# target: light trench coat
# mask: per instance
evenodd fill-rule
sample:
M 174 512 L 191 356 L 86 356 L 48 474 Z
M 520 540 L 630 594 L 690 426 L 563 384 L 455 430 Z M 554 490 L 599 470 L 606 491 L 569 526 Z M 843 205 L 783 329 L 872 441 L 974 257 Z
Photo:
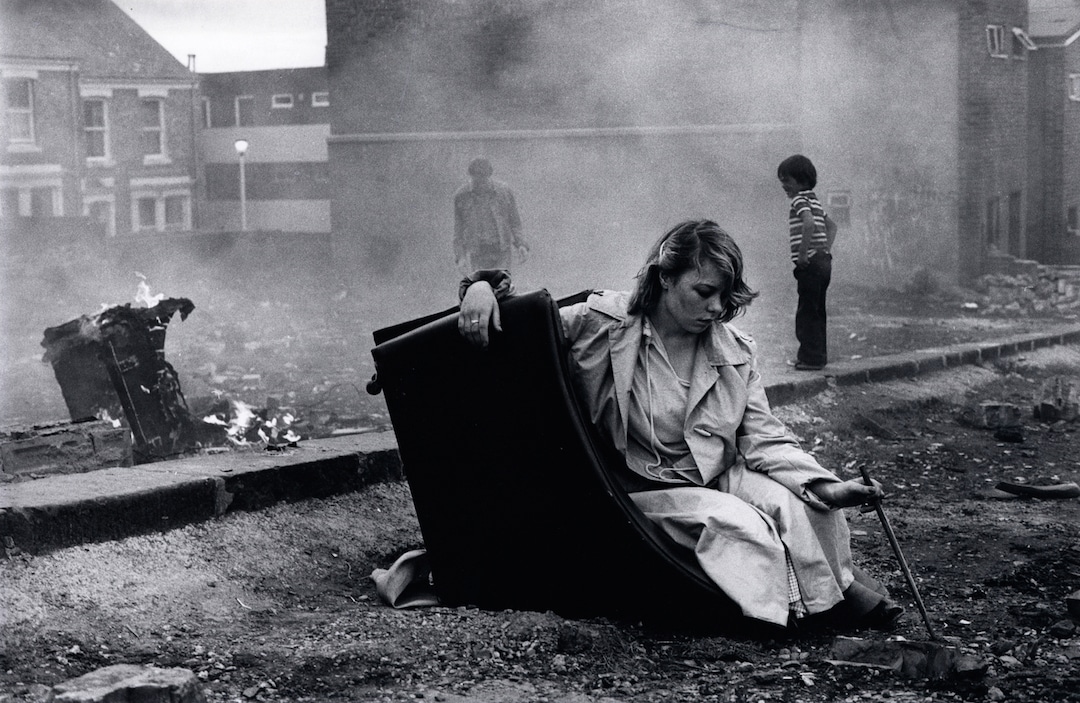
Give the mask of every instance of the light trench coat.
M 717 322 L 700 346 L 689 390 L 683 435 L 698 471 L 679 484 L 657 482 L 630 494 L 640 509 L 680 544 L 695 551 L 700 567 L 742 608 L 744 615 L 783 625 L 789 620 L 788 558 L 794 568 L 803 601 L 809 613 L 824 611 L 841 601 L 852 576 L 848 527 L 842 511 L 832 509 L 806 488 L 813 480 L 840 481 L 800 447 L 786 427 L 772 415 L 761 378 L 755 368 L 755 346 L 751 339 L 729 325 Z M 627 314 L 628 293 L 595 292 L 584 302 L 562 308 L 561 315 L 575 370 L 575 381 L 597 427 L 626 455 L 631 384 L 644 335 L 642 316 Z

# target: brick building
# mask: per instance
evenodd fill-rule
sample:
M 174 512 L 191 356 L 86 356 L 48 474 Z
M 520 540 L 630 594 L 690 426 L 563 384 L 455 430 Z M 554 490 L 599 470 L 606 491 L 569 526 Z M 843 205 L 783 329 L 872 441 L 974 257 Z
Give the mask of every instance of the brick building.
M 1037 47 L 1031 62 L 1030 112 L 1031 116 L 1031 189 L 1036 195 L 1029 210 L 1032 240 L 1037 246 L 1031 255 L 1038 260 L 1080 264 L 1080 0 L 1030 0 L 1030 34 Z
M 330 231 L 330 209 L 327 147 L 330 101 L 326 68 L 317 67 L 237 72 L 200 74 L 201 100 L 199 145 L 205 177 L 205 202 L 201 208 L 203 230 L 241 230 L 239 160 L 234 144 L 239 138 L 249 143 L 245 158 L 246 209 L 249 229 L 324 232 Z
M 921 266 L 964 279 L 993 268 L 996 255 L 1028 256 L 1030 251 L 1025 219 L 1030 190 L 1027 183 L 1029 38 L 1026 0 L 915 0 L 903 3 L 857 3 L 844 0 L 803 4 L 802 85 L 817 87 L 804 98 L 803 134 L 806 153 L 816 155 L 826 184 L 819 192 L 827 206 L 848 221 L 838 245 L 842 266 L 859 270 L 867 280 L 904 279 Z
M 6 227 L 23 232 L 54 218 L 88 216 L 108 236 L 191 230 L 194 219 L 193 198 L 196 170 L 194 109 L 197 86 L 193 75 L 110 0 L 0 0 L 0 72 L 3 78 L 4 127 L 0 137 L 0 214 Z M 87 226 L 76 221 L 69 224 L 79 231 Z

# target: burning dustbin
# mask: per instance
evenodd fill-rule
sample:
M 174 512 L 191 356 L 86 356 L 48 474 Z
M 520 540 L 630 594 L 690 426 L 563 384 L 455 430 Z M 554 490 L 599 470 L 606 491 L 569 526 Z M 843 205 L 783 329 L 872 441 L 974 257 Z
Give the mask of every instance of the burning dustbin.
M 45 331 L 42 346 L 47 348 L 42 360 L 51 363 L 72 420 L 79 420 L 89 417 L 126 419 L 133 435 L 135 464 L 161 460 L 192 451 L 196 445 L 196 431 L 174 369 L 164 358 L 165 333 L 170 319 L 179 311 L 182 321 L 195 307 L 189 299 L 169 297 L 150 307 L 115 306 L 93 315 L 85 315 Z

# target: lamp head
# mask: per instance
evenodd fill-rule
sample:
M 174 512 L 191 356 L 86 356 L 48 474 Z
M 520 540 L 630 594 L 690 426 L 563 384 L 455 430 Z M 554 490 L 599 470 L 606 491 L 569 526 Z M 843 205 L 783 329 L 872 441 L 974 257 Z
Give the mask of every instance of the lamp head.
M 234 143 L 235 150 L 240 157 L 242 157 L 245 155 L 248 148 L 248 141 L 245 139 L 237 139 Z

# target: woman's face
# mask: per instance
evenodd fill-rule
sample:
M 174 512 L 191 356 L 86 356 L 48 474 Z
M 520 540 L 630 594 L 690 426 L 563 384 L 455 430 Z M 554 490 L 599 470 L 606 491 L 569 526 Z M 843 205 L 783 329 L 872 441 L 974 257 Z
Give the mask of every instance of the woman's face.
M 658 309 L 672 322 L 687 333 L 698 334 L 709 328 L 723 313 L 725 306 L 724 298 L 729 285 L 727 277 L 716 264 L 710 261 L 704 261 L 699 268 L 687 270 L 674 279 L 667 278 L 661 293 Z

